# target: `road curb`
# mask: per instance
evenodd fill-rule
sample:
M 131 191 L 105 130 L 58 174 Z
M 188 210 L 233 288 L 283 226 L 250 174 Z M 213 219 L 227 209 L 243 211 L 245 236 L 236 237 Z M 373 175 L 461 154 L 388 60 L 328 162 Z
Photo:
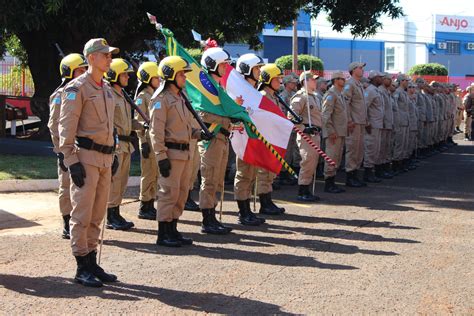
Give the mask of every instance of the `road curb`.
M 42 179 L 40 180 L 6 180 L 0 181 L 0 193 L 15 192 L 23 192 L 46 191 L 50 191 L 58 189 L 59 183 L 57 179 Z M 133 177 L 129 177 L 127 185 L 129 187 L 134 187 L 140 185 L 140 176 L 135 176 Z

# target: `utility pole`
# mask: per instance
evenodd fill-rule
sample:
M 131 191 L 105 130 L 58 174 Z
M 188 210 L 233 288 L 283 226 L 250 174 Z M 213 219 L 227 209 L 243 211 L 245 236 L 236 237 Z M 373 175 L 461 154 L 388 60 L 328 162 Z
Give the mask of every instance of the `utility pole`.
M 298 70 L 298 42 L 297 23 L 297 19 L 294 19 L 293 22 L 293 28 L 292 47 L 292 53 L 293 57 L 292 62 L 292 71 L 294 72 Z

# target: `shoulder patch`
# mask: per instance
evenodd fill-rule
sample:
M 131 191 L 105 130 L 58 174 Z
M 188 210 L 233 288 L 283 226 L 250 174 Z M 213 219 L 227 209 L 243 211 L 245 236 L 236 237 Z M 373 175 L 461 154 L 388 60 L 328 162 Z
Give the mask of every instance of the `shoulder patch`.
M 333 99 L 332 95 L 328 95 L 326 98 L 327 101 L 331 101 Z
M 369 93 L 366 91 L 365 93 L 364 91 L 364 96 L 367 97 L 368 97 Z
M 141 98 L 138 98 L 135 102 L 137 106 L 138 104 L 138 106 L 143 104 L 143 99 Z
M 350 89 L 350 85 L 348 84 L 347 83 L 344 87 L 344 90 L 349 90 Z
M 161 102 L 157 101 L 153 104 L 153 108 L 156 109 L 160 109 L 161 107 Z
M 52 101 L 53 104 L 58 105 L 61 103 L 61 100 L 59 96 L 55 97 Z
M 79 88 L 75 86 L 69 86 L 71 87 L 67 87 L 64 91 L 65 92 L 79 92 Z
M 70 100 L 72 101 L 76 100 L 76 96 L 77 96 L 76 92 L 66 92 L 66 100 Z

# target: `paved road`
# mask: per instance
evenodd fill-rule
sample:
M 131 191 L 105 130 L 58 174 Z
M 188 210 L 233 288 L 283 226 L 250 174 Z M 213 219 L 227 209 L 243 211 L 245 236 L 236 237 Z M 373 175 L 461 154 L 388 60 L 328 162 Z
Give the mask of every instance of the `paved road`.
M 98 289 L 87 289 L 71 282 L 75 264 L 66 241 L 59 239 L 59 219 L 55 193 L 0 194 L 0 311 L 7 314 L 50 313 L 175 313 L 284 314 L 288 313 L 387 314 L 474 314 L 474 273 L 472 268 L 474 260 L 474 145 L 462 141 L 462 145 L 422 162 L 417 170 L 364 189 L 351 189 L 343 195 L 321 194 L 322 202 L 311 206 L 290 202 L 297 189 L 287 187 L 275 193 L 287 209 L 287 214 L 277 218 L 268 218 L 268 224 L 262 227 L 245 229 L 236 224 L 236 206 L 231 200 L 231 187 L 226 196 L 224 221 L 233 225 L 235 233 L 223 237 L 209 236 L 199 233 L 200 214 L 187 211 L 181 222 L 180 229 L 195 239 L 195 245 L 178 249 L 168 249 L 155 246 L 157 223 L 135 219 L 138 204 L 135 199 L 137 188 L 132 188 L 122 209 L 127 218 L 134 218 L 136 228 L 129 232 L 106 231 L 103 262 L 105 268 L 119 275 L 121 282 Z M 323 186 L 319 181 L 317 187 L 320 192 Z

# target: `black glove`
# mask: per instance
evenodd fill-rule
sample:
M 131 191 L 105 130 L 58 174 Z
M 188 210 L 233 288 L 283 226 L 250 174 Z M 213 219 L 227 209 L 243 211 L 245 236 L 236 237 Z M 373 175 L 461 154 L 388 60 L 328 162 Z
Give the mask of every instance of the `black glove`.
M 314 135 L 321 132 L 321 129 L 319 127 L 315 126 L 310 126 L 312 127 L 305 127 L 303 131 L 303 133 L 307 134 Z
M 65 172 L 69 171 L 68 170 L 66 166 L 64 164 L 64 154 L 60 152 L 61 153 L 57 153 L 58 163 L 61 169 Z
M 112 167 L 112 175 L 113 177 L 116 173 L 119 167 L 119 163 L 118 158 L 115 154 L 114 156 L 112 165 L 111 169 Z
M 242 120 L 240 119 L 234 118 L 230 118 L 231 123 L 236 124 L 242 122 Z
M 143 158 L 148 159 L 149 157 L 150 152 L 150 148 L 149 144 L 145 142 L 146 143 L 142 143 L 141 148 L 141 153 Z
M 71 177 L 72 180 L 75 185 L 80 188 L 84 185 L 84 178 L 86 177 L 86 173 L 84 168 L 82 164 L 79 162 L 76 163 L 69 166 L 69 170 Z
M 212 131 L 209 136 L 205 131 L 201 130 L 200 137 L 201 140 L 206 140 L 206 141 L 210 140 L 215 137 L 215 135 Z
M 166 178 L 170 175 L 171 165 L 169 159 L 163 159 L 158 162 L 158 164 L 160 172 L 161 175 Z

